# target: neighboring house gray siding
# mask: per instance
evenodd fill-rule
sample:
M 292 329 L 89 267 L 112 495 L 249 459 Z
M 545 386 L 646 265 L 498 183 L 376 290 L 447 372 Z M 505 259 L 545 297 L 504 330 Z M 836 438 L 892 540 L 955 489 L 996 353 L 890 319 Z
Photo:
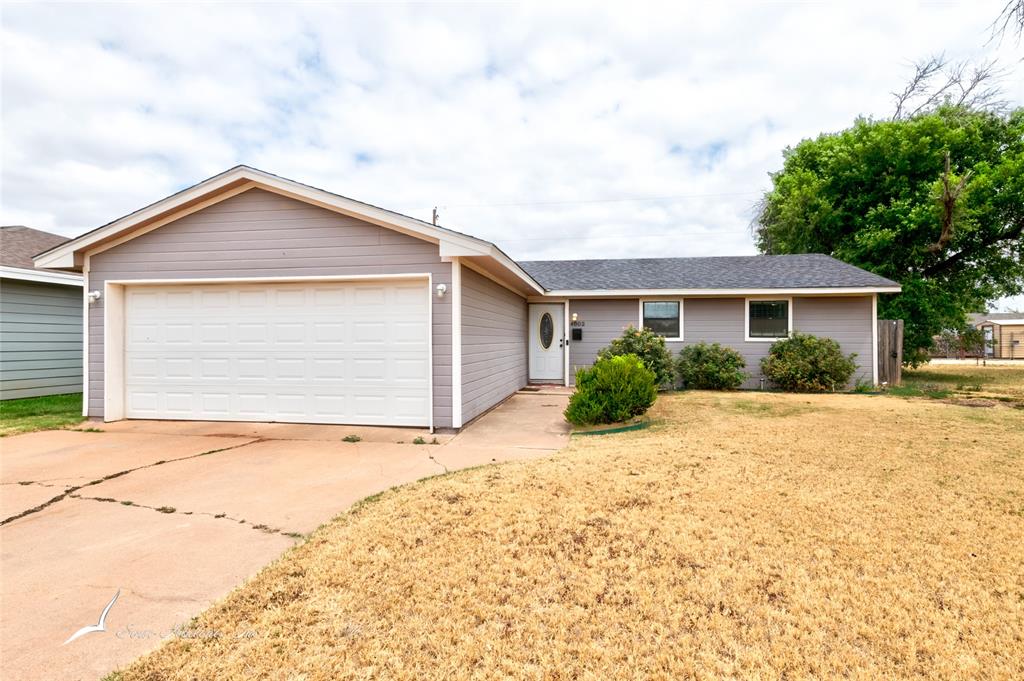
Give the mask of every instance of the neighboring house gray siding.
M 80 392 L 82 387 L 82 287 L 8 279 L 0 279 L 0 396 L 5 399 Z
M 461 270 L 462 292 L 462 359 L 463 423 L 467 423 L 527 384 L 527 339 L 528 311 L 526 299 L 465 266 Z
M 87 290 L 102 290 L 106 280 L 363 275 L 372 274 L 432 273 L 433 284 L 451 284 L 451 265 L 441 261 L 438 245 L 260 189 L 253 189 L 187 216 L 90 257 Z M 451 426 L 451 297 L 432 297 L 434 422 L 437 427 Z M 103 416 L 103 299 L 90 306 L 89 331 L 89 415 Z
M 793 297 L 793 330 L 832 338 L 838 341 L 844 353 L 857 353 L 858 370 L 852 380 L 871 381 L 873 356 L 871 306 L 871 296 L 851 297 Z M 752 376 L 744 383 L 743 388 L 756 388 L 759 384 L 761 359 L 768 354 L 771 342 L 745 342 L 745 300 L 741 298 L 685 298 L 683 302 L 683 341 L 666 343 L 674 356 L 686 345 L 704 342 L 716 342 L 736 349 L 746 360 L 746 371 Z M 570 345 L 570 363 L 574 374 L 576 368 L 591 366 L 598 350 L 620 335 L 625 326 L 639 326 L 639 299 L 616 299 L 612 300 L 570 300 L 570 315 L 575 312 L 584 324 L 584 341 Z

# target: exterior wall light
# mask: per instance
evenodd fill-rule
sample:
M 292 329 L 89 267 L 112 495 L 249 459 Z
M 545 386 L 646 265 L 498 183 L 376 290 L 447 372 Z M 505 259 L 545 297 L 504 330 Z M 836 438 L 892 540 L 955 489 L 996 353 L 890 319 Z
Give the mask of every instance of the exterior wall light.
M 574 312 L 571 315 L 571 321 L 573 322 L 577 322 L 578 320 L 578 313 Z
M 437 284 L 436 289 L 436 294 L 438 298 L 442 298 L 445 296 L 447 289 L 447 285 L 442 283 L 441 284 Z
M 97 290 L 93 290 L 88 293 L 87 296 L 90 303 L 98 301 L 101 297 L 101 292 Z

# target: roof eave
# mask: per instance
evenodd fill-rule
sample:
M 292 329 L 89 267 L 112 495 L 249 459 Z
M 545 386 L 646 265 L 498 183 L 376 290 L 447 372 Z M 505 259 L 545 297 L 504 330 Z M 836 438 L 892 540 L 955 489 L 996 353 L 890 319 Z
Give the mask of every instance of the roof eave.
M 543 293 L 543 287 L 491 242 L 436 226 L 390 211 L 284 178 L 247 166 L 237 166 L 37 255 L 33 259 L 36 267 L 80 271 L 86 253 L 99 248 L 104 244 L 128 237 L 136 230 L 174 219 L 176 213 L 230 191 L 245 191 L 252 188 L 264 189 L 436 243 L 440 246 L 442 257 L 453 255 L 488 255 L 524 282 L 532 290 Z
M 782 295 L 852 295 L 886 293 L 900 293 L 901 286 L 890 286 L 842 287 L 740 288 L 688 288 L 666 289 L 555 289 L 547 291 L 546 295 L 552 297 L 581 298 L 659 296 L 687 296 L 691 297 L 712 296 L 759 296 Z
M 84 284 L 81 275 L 59 272 L 55 272 L 7 266 L 0 266 L 0 278 L 11 279 L 80 287 Z

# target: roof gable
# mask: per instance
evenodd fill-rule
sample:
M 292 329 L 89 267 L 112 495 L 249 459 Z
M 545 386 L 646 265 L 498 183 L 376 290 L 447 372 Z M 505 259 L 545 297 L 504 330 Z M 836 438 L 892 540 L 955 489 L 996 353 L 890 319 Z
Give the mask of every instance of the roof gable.
M 42 253 L 35 258 L 36 266 L 75 270 L 81 268 L 86 254 L 102 251 L 243 192 L 257 188 L 302 201 L 437 244 L 442 258 L 467 257 L 482 259 L 509 271 L 525 290 L 538 293 L 544 290 L 513 261 L 492 243 L 369 204 L 290 180 L 246 166 L 237 166 Z

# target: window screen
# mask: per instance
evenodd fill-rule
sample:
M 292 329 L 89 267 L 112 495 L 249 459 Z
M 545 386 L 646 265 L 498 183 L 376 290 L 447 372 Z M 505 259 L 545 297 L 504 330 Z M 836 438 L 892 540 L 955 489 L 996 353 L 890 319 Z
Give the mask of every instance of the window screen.
M 787 336 L 789 332 L 788 323 L 788 301 L 749 301 L 749 337 L 754 338 L 779 338 Z
M 680 318 L 678 301 L 643 302 L 643 327 L 667 338 L 680 338 Z

